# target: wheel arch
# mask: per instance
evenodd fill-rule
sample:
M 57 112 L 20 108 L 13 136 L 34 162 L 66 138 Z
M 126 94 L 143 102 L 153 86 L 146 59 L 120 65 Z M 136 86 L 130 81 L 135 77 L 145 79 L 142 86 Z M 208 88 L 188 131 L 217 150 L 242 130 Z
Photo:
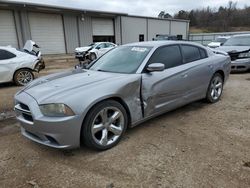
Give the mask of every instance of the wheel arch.
M 213 75 L 217 74 L 217 73 L 221 75 L 224 83 L 225 79 L 225 74 L 223 70 L 220 69 L 216 71 L 215 72 Z
M 105 101 L 109 100 L 113 100 L 121 104 L 124 108 L 127 114 L 128 121 L 128 125 L 127 128 L 130 127 L 131 123 L 131 114 L 128 106 L 124 100 L 120 97 L 116 96 L 109 96 L 111 97 L 107 97 L 98 101 L 91 105 L 92 106 L 88 108 L 87 112 L 84 117 L 82 121 L 82 123 L 80 133 L 81 134 L 86 118 L 91 110 L 97 105 Z M 82 137 L 80 134 L 80 143 L 82 143 Z

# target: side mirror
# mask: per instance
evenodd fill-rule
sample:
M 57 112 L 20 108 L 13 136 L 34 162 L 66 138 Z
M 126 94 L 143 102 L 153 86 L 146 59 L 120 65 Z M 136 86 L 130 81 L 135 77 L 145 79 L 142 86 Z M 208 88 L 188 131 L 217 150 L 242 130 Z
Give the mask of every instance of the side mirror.
M 151 63 L 153 64 L 149 64 L 147 67 L 147 69 L 149 72 L 162 71 L 165 69 L 165 65 L 161 63 Z
M 101 49 L 99 48 L 101 47 L 96 47 L 97 50 Z

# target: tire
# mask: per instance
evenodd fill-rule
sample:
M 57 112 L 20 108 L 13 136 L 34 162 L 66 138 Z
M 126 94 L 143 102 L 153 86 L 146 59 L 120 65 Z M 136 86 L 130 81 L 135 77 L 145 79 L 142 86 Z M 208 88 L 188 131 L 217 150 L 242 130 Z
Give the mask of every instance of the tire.
M 111 148 L 118 144 L 120 140 L 125 132 L 127 128 L 128 120 L 126 111 L 120 103 L 113 100 L 108 100 L 100 103 L 93 107 L 88 113 L 82 127 L 81 138 L 84 144 L 89 147 L 98 150 L 106 150 Z M 113 117 L 113 120 L 110 118 Z
M 95 53 L 91 53 L 90 56 L 90 60 L 92 61 L 96 59 L 97 57 Z
M 223 91 L 223 87 L 224 83 L 222 75 L 218 73 L 215 73 L 212 78 L 209 84 L 209 86 L 207 90 L 206 98 L 207 102 L 212 103 L 218 102 L 220 99 Z
M 16 85 L 20 86 L 24 86 L 28 84 L 30 82 L 34 80 L 34 75 L 31 70 L 27 69 L 19 69 L 21 70 L 17 70 L 14 75 L 13 79 Z

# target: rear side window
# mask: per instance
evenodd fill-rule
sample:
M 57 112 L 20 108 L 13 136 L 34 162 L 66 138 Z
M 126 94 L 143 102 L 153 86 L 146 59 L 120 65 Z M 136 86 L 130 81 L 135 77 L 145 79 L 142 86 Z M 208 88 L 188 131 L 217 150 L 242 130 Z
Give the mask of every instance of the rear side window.
M 183 56 L 184 62 L 187 63 L 201 59 L 200 51 L 198 47 L 187 45 L 181 45 L 182 52 Z
M 165 69 L 174 67 L 178 66 L 182 64 L 182 58 L 179 46 L 177 45 L 170 45 L 172 46 L 159 47 L 161 48 L 157 49 L 151 57 L 149 61 L 149 64 L 156 63 L 162 63 L 165 65 Z
M 109 48 L 114 46 L 114 45 L 110 43 L 106 43 L 106 48 Z
M 106 48 L 106 44 L 104 43 L 100 44 L 96 47 L 100 49 Z
M 1 50 L 0 48 L 0 60 L 4 60 L 9 59 L 16 57 L 16 55 L 12 53 L 5 50 Z
M 201 59 L 207 58 L 207 52 L 203 49 L 199 48 L 200 52 Z

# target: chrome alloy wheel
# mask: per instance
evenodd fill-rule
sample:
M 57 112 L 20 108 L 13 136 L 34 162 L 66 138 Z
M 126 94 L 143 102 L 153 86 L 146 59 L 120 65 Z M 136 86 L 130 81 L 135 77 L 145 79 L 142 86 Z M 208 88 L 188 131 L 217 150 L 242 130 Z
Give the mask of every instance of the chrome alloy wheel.
M 33 80 L 33 76 L 31 72 L 26 70 L 24 70 L 20 71 L 17 75 L 17 80 L 20 85 L 25 85 L 32 81 Z
M 95 117 L 92 124 L 91 130 L 92 136 L 95 142 L 100 145 L 102 146 L 106 146 L 111 144 L 115 142 L 121 135 L 124 129 L 125 122 L 123 113 L 117 108 L 115 107 L 107 107 L 103 109 L 102 109 Z
M 216 100 L 221 96 L 223 87 L 223 82 L 221 78 L 222 77 L 216 76 L 215 76 L 212 81 L 211 84 L 211 93 L 210 93 L 213 100 Z

